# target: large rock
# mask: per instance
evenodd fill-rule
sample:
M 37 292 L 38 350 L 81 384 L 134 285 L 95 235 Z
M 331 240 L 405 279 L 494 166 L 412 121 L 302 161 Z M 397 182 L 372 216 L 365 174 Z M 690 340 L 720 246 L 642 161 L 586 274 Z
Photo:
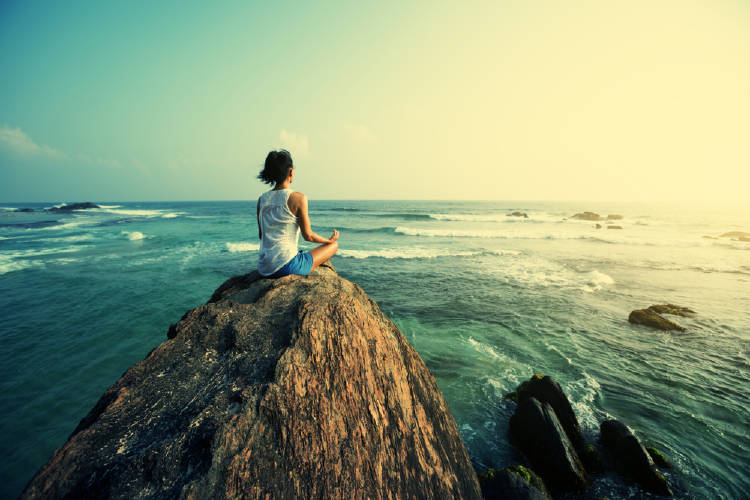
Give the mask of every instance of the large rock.
M 76 210 L 95 209 L 100 207 L 94 203 L 88 202 L 81 203 L 68 204 L 58 207 L 53 207 L 46 210 L 56 212 L 68 212 Z
M 518 465 L 507 467 L 501 470 L 489 469 L 480 475 L 479 479 L 484 500 L 552 500 L 541 478 L 528 468 Z
M 644 489 L 660 495 L 672 496 L 672 492 L 665 478 L 658 472 L 650 455 L 630 429 L 622 423 L 616 420 L 603 421 L 600 427 L 600 437 L 602 444 L 610 450 L 616 460 L 622 464 L 626 473 L 633 477 Z
M 547 403 L 540 403 L 536 398 L 532 397 L 520 402 L 510 421 L 510 436 L 529 460 L 532 467 L 543 479 L 546 485 L 554 492 L 578 491 L 586 488 L 588 484 L 588 477 L 583 465 L 552 407 Z
M 590 221 L 598 221 L 605 220 L 599 214 L 592 212 L 586 211 L 581 213 L 577 213 L 570 218 Z
M 572 444 L 577 448 L 583 445 L 583 437 L 581 431 L 580 425 L 568 399 L 559 383 L 554 380 L 549 376 L 544 376 L 541 374 L 535 374 L 528 380 L 519 385 L 516 391 L 516 401 L 521 402 L 532 397 L 543 403 L 548 403 L 553 409 L 556 415 Z
M 647 309 L 641 309 L 632 311 L 629 316 L 628 321 L 634 324 L 639 324 L 655 328 L 666 331 L 675 330 L 680 331 L 684 331 L 685 329 L 679 325 L 663 317 L 659 313 L 649 308 Z
M 727 238 L 750 238 L 750 233 L 738 231 L 730 231 L 732 232 L 727 232 L 720 235 L 720 237 Z
M 231 279 L 214 294 L 213 301 L 189 311 L 170 331 L 172 338 L 158 346 L 110 387 L 69 438 L 40 469 L 23 492 L 22 498 L 266 498 L 283 499 L 306 498 L 480 498 L 479 484 L 456 425 L 432 374 L 396 327 L 358 286 L 338 276 L 332 267 L 322 267 L 307 277 L 289 276 L 274 281 L 251 275 Z

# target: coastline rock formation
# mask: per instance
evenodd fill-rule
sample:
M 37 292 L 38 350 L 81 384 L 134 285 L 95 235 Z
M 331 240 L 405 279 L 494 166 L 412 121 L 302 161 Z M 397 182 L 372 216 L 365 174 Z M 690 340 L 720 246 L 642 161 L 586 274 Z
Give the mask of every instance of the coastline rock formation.
M 524 212 L 516 211 L 506 215 L 509 217 L 519 217 L 528 218 L 528 214 Z
M 21 498 L 328 498 L 481 498 L 479 484 L 454 420 L 431 372 L 392 322 L 360 287 L 338 276 L 330 265 L 314 270 L 309 277 L 289 276 L 271 281 L 253 273 L 228 280 L 214 294 L 209 302 L 187 312 L 169 331 L 169 338 L 112 385 L 72 434 L 28 484 Z
M 603 220 L 599 214 L 592 212 L 585 211 L 581 213 L 577 213 L 569 218 L 575 219 L 591 221 L 599 221 Z
M 600 428 L 602 442 L 613 454 L 618 461 L 624 468 L 625 472 L 636 480 L 644 489 L 660 495 L 669 496 L 673 495 L 672 491 L 663 475 L 659 473 L 651 456 L 629 428 L 617 420 L 608 420 L 601 423 Z
M 686 331 L 683 327 L 662 316 L 664 314 L 678 315 L 684 317 L 692 317 L 696 312 L 688 308 L 671 304 L 658 304 L 653 305 L 646 309 L 639 309 L 631 312 L 628 319 L 630 323 L 648 326 L 666 331 L 674 330 L 681 331 Z
M 52 207 L 45 210 L 55 212 L 68 212 L 76 210 L 92 209 L 101 208 L 101 207 L 93 203 L 89 202 L 84 202 L 82 203 L 78 203 L 68 204 L 58 207 Z
M 479 479 L 484 500 L 552 500 L 541 478 L 528 468 L 519 465 L 507 467 L 501 470 L 489 469 L 480 475 Z

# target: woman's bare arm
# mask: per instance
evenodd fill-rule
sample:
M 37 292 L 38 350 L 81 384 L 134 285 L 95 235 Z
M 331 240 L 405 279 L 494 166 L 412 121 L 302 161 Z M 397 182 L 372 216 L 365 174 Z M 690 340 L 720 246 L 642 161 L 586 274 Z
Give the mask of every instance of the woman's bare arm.
M 298 222 L 303 238 L 307 241 L 315 243 L 329 244 L 335 242 L 338 238 L 338 231 L 334 229 L 334 232 L 330 238 L 324 238 L 312 231 L 308 211 L 308 198 L 302 193 L 293 193 L 298 196 L 294 200 L 297 211 L 296 213 Z

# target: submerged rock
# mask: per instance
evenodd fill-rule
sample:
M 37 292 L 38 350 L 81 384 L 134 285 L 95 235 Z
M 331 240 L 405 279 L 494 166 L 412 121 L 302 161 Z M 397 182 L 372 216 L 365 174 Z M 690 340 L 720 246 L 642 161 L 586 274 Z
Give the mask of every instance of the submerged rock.
M 673 494 L 665 478 L 656 469 L 654 462 L 649 454 L 638 439 L 627 426 L 616 420 L 607 420 L 600 425 L 601 437 L 602 444 L 610 450 L 617 461 L 623 466 L 626 473 L 632 477 L 645 489 L 654 493 L 671 497 Z
M 309 277 L 289 276 L 275 280 L 260 279 L 254 274 L 230 279 L 216 291 L 210 302 L 188 312 L 170 331 L 170 337 L 111 386 L 71 435 L 27 485 L 21 498 L 331 498 L 480 498 L 479 484 L 454 420 L 432 374 L 396 327 L 358 286 L 342 278 L 329 266 L 316 269 Z
M 629 316 L 628 321 L 634 324 L 639 324 L 655 328 L 666 331 L 676 330 L 679 331 L 684 331 L 685 329 L 679 325 L 663 317 L 659 313 L 649 308 L 647 309 L 641 309 L 632 311 Z
M 608 224 L 607 229 L 623 229 L 623 227 L 618 225 L 609 225 Z
M 590 221 L 599 221 L 604 219 L 598 214 L 593 212 L 586 211 L 581 213 L 577 213 L 570 218 Z
M 605 471 L 604 463 L 598 450 L 593 444 L 587 444 L 578 450 L 579 456 L 587 471 L 592 474 L 599 474 Z
M 551 498 L 541 478 L 531 470 L 523 466 L 517 465 L 500 470 L 490 469 L 479 475 L 479 480 L 484 500 L 550 500 Z
M 67 204 L 60 207 L 53 207 L 45 210 L 53 212 L 68 212 L 76 210 L 92 209 L 100 208 L 100 206 L 90 202 L 79 203 Z
M 36 211 L 32 208 L 25 207 L 23 208 L 19 208 L 14 210 L 14 212 L 20 212 L 25 213 L 34 212 Z
M 720 235 L 720 237 L 725 238 L 750 238 L 750 233 L 738 231 L 733 231 L 731 232 L 727 232 Z
M 606 219 L 609 220 L 621 220 L 625 217 L 623 215 L 617 214 L 609 214 Z
M 588 476 L 573 446 L 550 404 L 539 402 L 536 398 L 532 397 L 520 402 L 510 421 L 510 434 L 512 439 L 528 458 L 534 470 L 538 472 L 553 492 L 580 491 L 588 486 Z
M 596 229 L 601 229 L 602 227 L 602 225 L 597 223 L 595 226 Z
M 507 216 L 518 217 L 528 218 L 528 217 L 527 213 L 522 212 L 518 211 L 515 211 L 507 215 Z

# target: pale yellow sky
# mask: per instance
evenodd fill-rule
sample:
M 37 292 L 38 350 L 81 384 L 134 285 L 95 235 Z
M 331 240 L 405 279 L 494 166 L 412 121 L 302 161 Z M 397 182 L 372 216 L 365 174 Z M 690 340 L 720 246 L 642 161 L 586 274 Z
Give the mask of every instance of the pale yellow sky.
M 663 200 L 747 203 L 750 172 L 750 2 L 730 1 L 494 1 L 267 4 L 241 2 L 184 10 L 179 3 L 126 8 L 94 2 L 69 11 L 51 4 L 38 12 L 20 3 L 0 19 L 0 62 L 7 71 L 0 87 L 0 162 L 6 181 L 0 199 L 49 200 L 72 197 L 83 199 L 253 199 L 265 188 L 253 178 L 270 148 L 290 148 L 299 169 L 295 187 L 316 199 L 394 199 Z

